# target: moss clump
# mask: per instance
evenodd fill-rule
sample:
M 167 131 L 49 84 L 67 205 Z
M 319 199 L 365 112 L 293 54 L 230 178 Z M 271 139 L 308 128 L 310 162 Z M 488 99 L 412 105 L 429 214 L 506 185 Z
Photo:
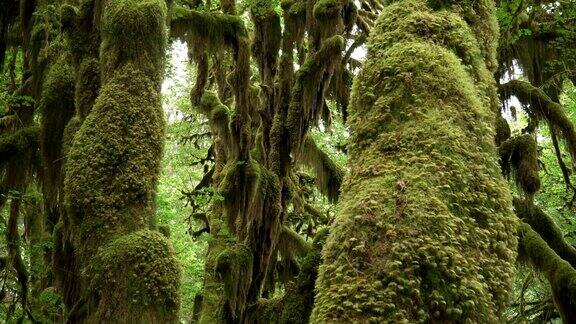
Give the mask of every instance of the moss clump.
M 332 23 L 336 19 L 342 14 L 343 0 L 319 0 L 315 2 L 313 9 L 313 14 L 315 18 L 321 21 L 332 21 Z
M 500 146 L 503 142 L 510 138 L 511 134 L 510 126 L 509 125 L 505 118 L 503 117 L 499 114 L 496 118 L 496 131 L 495 140 L 496 146 Z
M 97 310 L 88 320 L 96 322 L 107 322 L 120 319 L 127 323 L 168 323 L 177 321 L 180 301 L 179 296 L 180 266 L 171 245 L 165 236 L 155 231 L 143 229 L 117 238 L 104 245 L 93 258 L 91 272 L 94 276 L 90 282 L 90 290 L 99 295 Z
M 490 95 L 495 86 L 483 57 L 478 35 L 457 10 L 434 9 L 424 0 L 395 1 L 385 8 L 370 35 L 367 58 L 353 85 L 349 116 L 350 138 L 349 174 L 345 176 L 338 204 L 338 213 L 324 249 L 316 287 L 317 293 L 311 323 L 352 322 L 373 323 L 394 322 L 498 322 L 507 304 L 516 254 L 516 221 L 511 208 L 511 197 L 495 156 L 494 132 L 495 116 Z
M 520 188 L 528 195 L 533 196 L 540 188 L 540 179 L 538 173 L 539 168 L 538 159 L 538 152 L 537 145 L 534 139 L 531 135 L 526 134 L 524 135 L 516 136 L 507 140 L 500 145 L 499 150 L 501 164 L 504 175 L 508 177 L 512 174 Z

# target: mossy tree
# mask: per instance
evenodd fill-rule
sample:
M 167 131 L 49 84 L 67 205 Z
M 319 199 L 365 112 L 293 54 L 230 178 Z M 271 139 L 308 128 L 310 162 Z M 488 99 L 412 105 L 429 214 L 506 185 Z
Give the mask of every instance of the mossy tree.
M 266 299 L 272 295 L 279 268 L 294 263 L 296 254 L 290 250 L 306 245 L 296 234 L 283 235 L 290 224 L 288 214 L 307 214 L 314 209 L 302 199 L 301 166 L 306 165 L 316 177 L 315 183 L 331 202 L 337 200 L 343 172 L 309 137 L 309 129 L 322 121 L 329 124 L 332 115 L 326 101 L 336 99 L 345 114 L 348 97 L 346 92 L 351 80 L 350 54 L 362 41 L 346 47 L 345 39 L 365 39 L 367 24 L 365 19 L 357 19 L 358 10 L 352 1 L 282 1 L 280 14 L 272 1 L 253 1 L 246 8 L 250 15 L 250 32 L 232 0 L 212 8 L 208 2 L 174 8 L 171 30 L 174 37 L 187 41 L 191 61 L 196 62 L 198 75 L 191 97 L 192 102 L 209 121 L 214 144 L 213 148 L 214 170 L 207 174 L 223 201 L 214 202 L 208 220 L 211 240 L 206 262 L 206 274 L 203 292 L 198 299 L 198 320 L 205 323 L 266 321 L 261 318 L 270 304 Z M 289 321 L 307 322 L 312 305 L 311 300 L 298 316 Z M 277 305 L 289 309 L 290 292 Z M 252 75 L 250 68 L 251 62 L 258 68 L 258 74 Z M 361 25 L 365 28 L 352 33 L 353 27 Z M 313 285 L 306 286 L 311 296 Z M 226 77 L 226 69 L 234 70 Z
M 353 84 L 349 120 L 351 135 L 349 147 L 350 171 L 344 181 L 336 219 L 323 252 L 323 261 L 316 286 L 318 291 L 311 321 L 315 323 L 340 322 L 498 322 L 506 306 L 514 270 L 517 222 L 512 212 L 510 193 L 500 173 L 495 152 L 494 127 L 498 108 L 494 80 L 491 74 L 496 66 L 494 42 L 498 34 L 492 1 L 439 1 L 407 0 L 392 2 L 385 7 L 369 38 L 367 59 Z
M 113 320 L 123 322 L 176 322 L 178 318 L 180 268 L 169 241 L 156 228 L 154 199 L 163 147 L 164 120 L 159 93 L 164 71 L 164 51 L 166 43 L 167 4 L 163 1 L 80 1 L 62 2 L 46 0 L 10 3 L 2 4 L 2 55 L 8 47 L 13 52 L 8 69 L 13 69 L 22 52 L 22 72 L 17 76 L 13 72 L 13 84 L 22 84 L 12 90 L 10 106 L 2 110 L 1 149 L 1 207 L 9 200 L 11 205 L 7 239 L 10 263 L 16 272 L 21 287 L 18 297 L 27 316 L 33 321 L 99 322 Z M 19 248 L 18 226 L 20 215 L 25 216 L 25 237 L 32 244 L 30 269 L 23 261 Z M 34 202 L 35 210 L 27 208 L 34 183 L 41 185 L 42 199 Z

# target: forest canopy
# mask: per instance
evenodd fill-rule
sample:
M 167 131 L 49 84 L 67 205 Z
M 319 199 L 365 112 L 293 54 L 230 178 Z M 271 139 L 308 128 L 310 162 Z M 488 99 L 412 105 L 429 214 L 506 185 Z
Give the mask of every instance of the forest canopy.
M 0 320 L 9 323 L 494 323 L 576 323 L 576 2 L 569 0 L 89 0 L 5 0 L 0 3 Z

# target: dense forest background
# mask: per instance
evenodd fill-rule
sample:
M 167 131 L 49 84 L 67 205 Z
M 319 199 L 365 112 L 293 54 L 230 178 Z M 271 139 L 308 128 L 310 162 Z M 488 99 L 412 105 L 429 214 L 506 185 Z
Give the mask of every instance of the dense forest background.
M 374 322 L 484 322 L 535 323 L 576 321 L 576 54 L 576 5 L 575 1 L 289 0 L 3 0 L 0 11 L 0 322 L 111 322 L 293 323 Z

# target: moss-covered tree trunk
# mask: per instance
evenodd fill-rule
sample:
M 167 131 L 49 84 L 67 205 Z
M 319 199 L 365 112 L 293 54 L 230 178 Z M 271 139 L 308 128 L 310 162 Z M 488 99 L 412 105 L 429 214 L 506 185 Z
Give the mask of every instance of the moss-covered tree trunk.
M 169 241 L 155 229 L 155 193 L 162 154 L 165 122 L 161 106 L 160 95 L 166 39 L 166 6 L 163 0 L 124 0 L 120 1 L 105 1 L 100 4 L 102 11 L 100 26 L 101 36 L 99 66 L 102 86 L 91 110 L 77 109 L 76 118 L 85 119 L 73 138 L 67 158 L 64 188 L 67 211 L 66 232 L 74 250 L 74 261 L 80 275 L 80 299 L 75 301 L 72 320 L 87 322 L 164 323 L 176 322 L 178 318 L 180 269 Z M 77 92 L 76 104 L 88 102 L 94 91 Z
M 350 171 L 344 182 L 336 220 L 323 252 L 323 261 L 316 287 L 318 292 L 312 318 L 313 323 L 342 322 L 498 322 L 508 299 L 516 254 L 516 227 L 507 186 L 500 173 L 494 141 L 494 129 L 497 103 L 493 78 L 496 32 L 492 1 L 440 1 L 406 0 L 393 2 L 384 9 L 369 39 L 367 59 L 353 86 L 350 107 Z

